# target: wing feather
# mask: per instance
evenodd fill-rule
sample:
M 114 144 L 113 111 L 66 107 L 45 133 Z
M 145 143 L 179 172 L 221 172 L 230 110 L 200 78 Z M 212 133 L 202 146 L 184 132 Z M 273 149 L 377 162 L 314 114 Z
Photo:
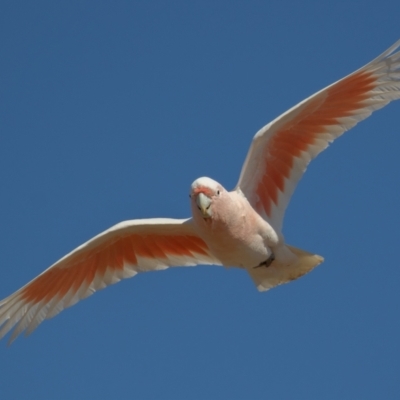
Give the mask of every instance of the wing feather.
M 311 96 L 280 116 L 256 133 L 242 169 L 236 188 L 240 188 L 255 209 L 279 231 L 282 229 L 284 213 L 295 187 L 305 171 L 309 162 L 328 146 L 336 138 L 378 109 L 392 101 L 400 98 L 400 40 L 384 53 L 362 68 Z
M 148 219 L 128 221 L 118 224 L 85 243 L 58 261 L 26 285 L 0 302 L 0 339 L 14 328 L 10 342 L 25 330 L 28 335 L 45 319 L 52 318 L 64 309 L 71 306 L 101 289 L 118 282 L 122 279 L 131 277 L 140 272 L 164 269 L 173 266 L 193 266 L 199 264 L 221 264 L 211 253 L 206 244 L 197 234 L 194 226 L 190 220 L 160 219 Z

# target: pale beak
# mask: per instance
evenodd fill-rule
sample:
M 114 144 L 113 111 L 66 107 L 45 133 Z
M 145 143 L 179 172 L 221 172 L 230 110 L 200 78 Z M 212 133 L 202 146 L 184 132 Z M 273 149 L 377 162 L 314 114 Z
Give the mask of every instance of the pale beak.
M 198 207 L 201 211 L 203 215 L 204 218 L 209 218 L 213 215 L 210 209 L 211 201 L 211 199 L 203 193 L 200 192 L 197 196 L 196 199 L 196 203 Z

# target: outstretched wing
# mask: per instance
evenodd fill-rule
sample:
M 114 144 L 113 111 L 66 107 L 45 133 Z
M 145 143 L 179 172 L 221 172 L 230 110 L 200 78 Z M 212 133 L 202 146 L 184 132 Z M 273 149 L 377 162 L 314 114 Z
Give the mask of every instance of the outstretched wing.
M 281 230 L 285 210 L 297 183 L 305 171 L 309 162 L 328 146 L 331 142 L 360 121 L 366 118 L 374 111 L 384 106 L 393 100 L 400 98 L 400 41 L 397 41 L 390 49 L 362 68 L 311 96 L 280 116 L 256 133 L 241 172 L 237 188 L 240 188 L 255 209 L 271 223 L 275 229 Z
M 10 342 L 26 329 L 29 335 L 44 319 L 53 317 L 66 308 L 91 295 L 98 290 L 141 272 L 165 269 L 171 266 L 193 266 L 199 264 L 220 264 L 219 260 L 213 257 L 206 244 L 197 234 L 191 220 L 157 219 L 125 221 L 114 226 L 85 243 L 58 261 L 29 283 L 5 299 L 0 302 L 0 339 L 15 326 Z

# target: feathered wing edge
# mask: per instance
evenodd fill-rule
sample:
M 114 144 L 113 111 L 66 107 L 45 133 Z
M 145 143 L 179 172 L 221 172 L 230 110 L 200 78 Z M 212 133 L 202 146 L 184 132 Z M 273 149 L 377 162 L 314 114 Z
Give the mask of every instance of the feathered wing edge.
M 334 140 L 376 110 L 384 106 L 393 100 L 400 98 L 400 39 L 385 52 L 360 69 L 311 96 L 283 114 L 257 132 L 254 138 L 242 169 L 236 188 L 240 188 L 253 206 L 278 232 L 282 228 L 284 213 L 297 184 L 310 162 Z
M 66 308 L 102 289 L 123 279 L 132 277 L 140 272 L 165 269 L 172 266 L 193 266 L 199 264 L 221 264 L 210 253 L 206 244 L 197 234 L 191 220 L 155 219 L 125 221 L 110 228 L 77 248 L 58 261 L 30 282 L 0 302 L 0 338 L 4 337 L 11 329 L 15 328 L 10 338 L 9 344 L 25 329 L 28 335 L 43 321 L 53 317 Z

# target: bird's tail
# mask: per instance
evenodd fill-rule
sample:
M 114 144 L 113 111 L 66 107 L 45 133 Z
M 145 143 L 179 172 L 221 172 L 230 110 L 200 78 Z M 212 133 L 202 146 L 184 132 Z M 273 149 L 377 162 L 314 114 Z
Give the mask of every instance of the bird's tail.
M 278 285 L 286 283 L 296 279 L 304 275 L 324 261 L 323 257 L 308 252 L 291 246 L 286 246 L 297 256 L 297 260 L 293 263 L 289 265 L 282 264 L 275 260 L 270 266 L 247 269 L 252 279 L 256 285 L 259 291 L 266 291 Z

